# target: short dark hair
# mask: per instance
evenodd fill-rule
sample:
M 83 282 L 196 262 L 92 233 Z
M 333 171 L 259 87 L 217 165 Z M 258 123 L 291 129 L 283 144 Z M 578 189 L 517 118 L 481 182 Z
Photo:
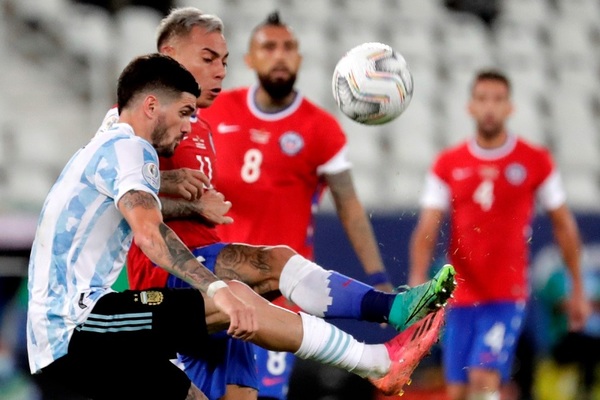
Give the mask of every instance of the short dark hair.
M 180 95 L 181 93 L 186 92 L 198 97 L 200 96 L 200 89 L 198 84 L 190 72 L 182 66 L 179 62 L 168 56 L 156 53 L 140 56 L 132 60 L 123 70 L 118 80 L 117 95 L 118 109 L 119 113 L 131 103 L 133 98 L 137 95 L 151 91 L 159 91 L 167 95 L 175 97 Z
M 507 88 L 509 93 L 511 92 L 511 83 L 509 79 L 506 74 L 498 70 L 494 69 L 486 69 L 484 70 L 480 70 L 476 75 L 471 87 L 471 93 L 474 89 L 476 84 L 482 81 L 491 80 L 500 82 L 504 84 Z
M 163 18 L 157 30 L 157 50 L 159 51 L 163 44 L 175 37 L 187 36 L 195 26 L 202 28 L 208 33 L 217 32 L 224 33 L 224 26 L 222 21 L 217 15 L 207 14 L 196 8 L 192 7 L 173 8 L 170 14 Z
M 276 10 L 267 15 L 266 19 L 261 22 L 252 29 L 251 34 L 251 40 L 255 36 L 256 32 L 264 27 L 269 26 L 288 27 L 290 26 L 283 22 L 281 18 L 278 10 Z

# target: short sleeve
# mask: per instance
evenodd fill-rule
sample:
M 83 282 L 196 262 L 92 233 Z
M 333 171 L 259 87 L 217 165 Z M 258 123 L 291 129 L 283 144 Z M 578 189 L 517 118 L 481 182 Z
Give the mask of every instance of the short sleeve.
M 320 165 L 317 169 L 317 174 L 320 175 L 327 174 L 331 175 L 339 173 L 350 169 L 352 165 L 348 158 L 348 146 L 344 145 L 340 151 L 336 154 L 328 161 L 324 164 Z
M 450 190 L 448 186 L 445 182 L 432 172 L 429 172 L 426 177 L 422 194 L 420 200 L 420 204 L 422 208 L 428 208 L 439 209 L 445 211 L 449 209 L 450 203 Z
M 536 195 L 537 195 L 537 199 L 542 208 L 547 211 L 556 209 L 561 206 L 566 202 L 566 193 L 564 189 L 560 175 L 555 169 L 542 183 L 538 189 Z
M 106 151 L 97 169 L 96 175 L 97 185 L 101 191 L 105 191 L 107 196 L 112 197 L 116 206 L 123 195 L 129 191 L 134 190 L 144 191 L 153 195 L 160 207 L 160 202 L 157 195 L 160 185 L 160 174 L 157 154 L 150 144 L 136 137 L 128 137 L 115 140 L 110 150 Z

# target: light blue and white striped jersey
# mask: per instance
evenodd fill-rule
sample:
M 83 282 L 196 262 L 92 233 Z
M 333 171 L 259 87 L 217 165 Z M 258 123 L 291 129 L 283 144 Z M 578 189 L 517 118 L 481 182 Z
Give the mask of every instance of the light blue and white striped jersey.
M 30 257 L 28 279 L 29 296 L 27 330 L 27 342 L 30 367 L 33 374 L 67 353 L 69 341 L 76 326 L 83 323 L 99 298 L 112 291 L 111 287 L 124 265 L 132 239 L 132 230 L 116 206 L 125 193 L 131 190 L 138 190 L 151 193 L 160 205 L 157 195 L 160 182 L 157 153 L 150 143 L 135 135 L 131 126 L 122 122 L 114 125 L 105 134 L 96 136 L 75 154 L 64 168 L 45 201 L 40 217 Z

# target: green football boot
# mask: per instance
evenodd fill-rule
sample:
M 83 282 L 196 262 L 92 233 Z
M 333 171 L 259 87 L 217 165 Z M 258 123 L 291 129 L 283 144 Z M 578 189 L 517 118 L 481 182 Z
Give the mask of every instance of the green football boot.
M 398 331 L 403 331 L 412 325 L 425 317 L 430 313 L 444 306 L 452 294 L 457 284 L 455 277 L 455 271 L 453 265 L 445 264 L 432 279 L 420 285 L 408 289 L 396 295 L 387 321 Z

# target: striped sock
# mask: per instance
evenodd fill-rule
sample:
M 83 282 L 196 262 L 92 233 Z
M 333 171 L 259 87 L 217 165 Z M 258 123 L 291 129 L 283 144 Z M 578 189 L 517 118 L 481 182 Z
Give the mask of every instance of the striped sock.
M 314 360 L 323 364 L 335 366 L 356 374 L 362 377 L 369 377 L 378 378 L 386 374 L 390 365 L 389 355 L 384 345 L 368 345 L 358 341 L 351 335 L 328 323 L 321 319 L 301 312 L 304 333 L 302 343 L 295 355 L 301 358 Z

